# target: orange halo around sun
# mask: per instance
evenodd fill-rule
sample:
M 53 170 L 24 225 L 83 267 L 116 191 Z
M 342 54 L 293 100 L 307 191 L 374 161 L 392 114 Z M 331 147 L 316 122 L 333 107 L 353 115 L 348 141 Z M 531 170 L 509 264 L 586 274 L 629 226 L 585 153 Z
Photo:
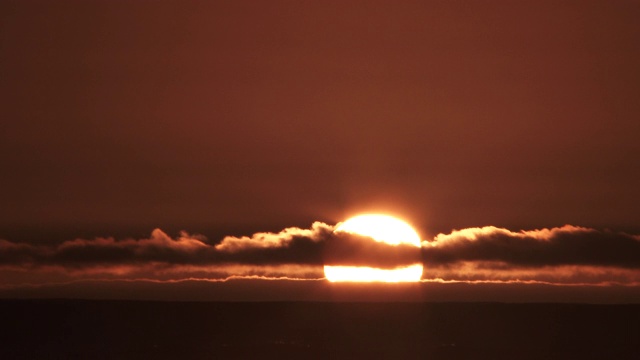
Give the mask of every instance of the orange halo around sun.
M 370 237 L 375 240 L 392 245 L 409 244 L 420 248 L 421 244 L 420 237 L 414 229 L 405 222 L 392 216 L 376 214 L 365 214 L 350 218 L 336 227 L 335 232 L 345 232 Z M 415 282 L 420 280 L 423 270 L 422 264 L 414 264 L 409 266 L 392 269 L 383 269 L 359 266 L 340 266 L 324 265 L 325 277 L 331 282 Z

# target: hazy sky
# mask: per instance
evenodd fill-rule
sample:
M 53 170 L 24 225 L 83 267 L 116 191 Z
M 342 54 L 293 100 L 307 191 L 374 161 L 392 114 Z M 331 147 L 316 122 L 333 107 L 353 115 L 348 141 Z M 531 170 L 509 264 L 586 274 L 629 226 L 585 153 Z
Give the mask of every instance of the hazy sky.
M 249 236 L 257 231 L 277 232 L 291 225 L 308 229 L 315 220 L 333 224 L 359 212 L 385 211 L 409 220 L 426 240 L 458 228 L 495 226 L 517 231 L 572 225 L 634 234 L 640 233 L 640 101 L 640 1 L 71 1 L 1 1 L 0 10 L 0 239 L 52 246 L 64 240 L 112 236 L 156 239 L 150 232 L 159 227 L 176 240 L 179 230 L 203 234 L 214 244 L 226 235 Z M 637 281 L 637 262 L 631 260 L 627 267 Z

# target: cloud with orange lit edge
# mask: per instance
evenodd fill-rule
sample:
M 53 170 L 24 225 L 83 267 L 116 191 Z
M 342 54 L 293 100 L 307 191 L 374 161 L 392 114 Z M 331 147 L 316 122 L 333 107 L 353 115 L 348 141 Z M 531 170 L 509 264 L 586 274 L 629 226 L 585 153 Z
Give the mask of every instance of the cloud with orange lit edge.
M 390 245 L 353 234 L 334 232 L 334 226 L 316 221 L 309 229 L 291 227 L 277 233 L 264 232 L 242 237 L 228 236 L 217 242 L 211 241 L 200 235 L 191 235 L 185 232 L 174 238 L 156 228 L 148 238 L 119 240 L 112 238 L 75 239 L 51 246 L 5 240 L 0 240 L 0 287 L 89 279 L 152 279 L 158 281 L 177 281 L 194 278 L 216 280 L 240 278 L 317 280 L 324 277 L 322 266 L 328 262 L 334 265 L 367 266 L 383 269 L 399 267 L 420 262 L 424 267 L 422 282 L 535 282 L 553 284 L 607 284 L 636 285 L 640 283 L 640 236 L 627 233 L 571 226 L 516 232 L 492 226 L 457 230 L 422 241 L 421 253 L 406 245 Z

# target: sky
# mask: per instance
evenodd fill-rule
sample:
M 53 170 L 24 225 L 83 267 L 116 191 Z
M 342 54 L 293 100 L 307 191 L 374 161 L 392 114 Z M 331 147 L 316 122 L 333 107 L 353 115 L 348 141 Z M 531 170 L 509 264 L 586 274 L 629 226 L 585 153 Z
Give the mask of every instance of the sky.
M 336 224 L 356 214 L 377 212 L 395 215 L 413 225 L 424 241 L 420 256 L 426 268 L 416 298 L 429 298 L 441 287 L 444 299 L 508 299 L 525 290 L 534 299 L 606 299 L 608 294 L 616 301 L 640 301 L 640 166 L 640 102 L 640 24 L 640 2 L 634 1 L 109 1 L 1 1 L 0 5 L 0 242 L 0 296 L 116 296 L 162 297 L 176 286 L 217 287 L 231 298 L 264 299 L 271 293 L 312 294 L 323 300 L 332 289 L 322 280 L 327 244 L 347 243 L 369 254 L 355 260 L 381 265 L 406 263 L 403 252 L 362 246 L 357 238 L 344 240 L 332 232 Z M 134 293 L 121 287 L 142 280 L 153 289 Z M 276 285 L 263 278 L 287 278 Z M 459 290 L 465 284 L 475 284 L 473 290 Z M 391 260 L 380 255 L 395 252 Z M 299 290 L 311 286 L 318 291 Z

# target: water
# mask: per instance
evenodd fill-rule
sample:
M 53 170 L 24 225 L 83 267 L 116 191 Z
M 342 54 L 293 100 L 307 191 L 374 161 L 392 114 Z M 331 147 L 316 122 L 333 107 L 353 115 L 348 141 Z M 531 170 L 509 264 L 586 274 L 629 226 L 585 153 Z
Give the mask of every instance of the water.
M 6 359 L 274 359 L 539 359 L 640 359 L 640 305 L 533 304 L 471 303 L 342 303 L 320 302 L 165 302 L 131 301 L 33 300 L 0 300 L 0 321 L 2 328 L 0 358 Z

